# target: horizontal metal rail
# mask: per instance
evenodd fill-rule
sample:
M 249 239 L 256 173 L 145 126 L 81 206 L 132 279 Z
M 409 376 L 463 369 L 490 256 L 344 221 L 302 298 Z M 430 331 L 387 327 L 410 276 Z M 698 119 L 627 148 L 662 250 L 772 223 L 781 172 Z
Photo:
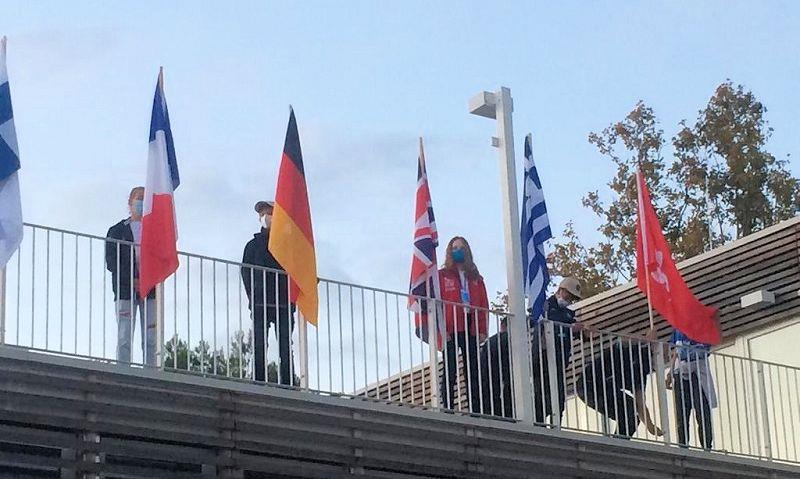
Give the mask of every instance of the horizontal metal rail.
M 0 277 L 0 338 L 4 343 L 47 354 L 101 360 L 124 367 L 158 368 L 248 382 L 264 382 L 326 395 L 358 397 L 416 407 L 514 419 L 518 417 L 513 398 L 513 363 L 506 324 L 515 319 L 505 312 L 320 278 L 318 327 L 306 326 L 295 310 L 284 271 L 179 251 L 179 269 L 146 299 L 139 299 L 137 245 L 130 242 L 27 223 L 23 243 Z M 541 426 L 789 462 L 800 462 L 800 369 L 784 365 L 727 355 L 545 320 L 527 330 L 535 423 Z

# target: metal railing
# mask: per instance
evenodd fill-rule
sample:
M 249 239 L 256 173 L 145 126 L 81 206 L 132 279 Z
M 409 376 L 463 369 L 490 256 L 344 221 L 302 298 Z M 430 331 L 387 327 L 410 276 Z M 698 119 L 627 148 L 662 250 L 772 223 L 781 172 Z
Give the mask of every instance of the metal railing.
M 636 439 L 778 461 L 800 463 L 800 368 L 712 352 L 702 348 L 676 345 L 644 338 L 543 321 L 532 335 L 533 379 L 537 423 L 550 427 L 597 433 L 628 439 Z
M 35 225 L 25 225 L 25 241 L 0 278 L 0 321 L 3 343 L 48 353 L 82 357 L 141 367 L 155 367 L 245 381 L 260 381 L 326 394 L 365 398 L 513 420 L 520 417 L 514 397 L 513 362 L 506 323 L 514 319 L 504 312 L 415 297 L 422 314 L 409 311 L 409 294 L 320 279 L 318 327 L 307 326 L 291 305 L 283 271 L 179 252 L 179 269 L 143 303 L 143 318 L 135 317 L 132 302 L 124 302 L 126 289 L 136 291 L 136 253 L 132 243 Z M 800 370 L 784 365 L 672 346 L 666 343 L 543 320 L 527 331 L 532 375 L 526 389 L 532 397 L 534 423 L 545 427 L 587 432 L 789 462 L 800 462 Z M 671 357 L 680 358 L 669 380 Z M 127 341 L 131 354 L 119 346 Z M 429 331 L 427 344 L 419 338 Z

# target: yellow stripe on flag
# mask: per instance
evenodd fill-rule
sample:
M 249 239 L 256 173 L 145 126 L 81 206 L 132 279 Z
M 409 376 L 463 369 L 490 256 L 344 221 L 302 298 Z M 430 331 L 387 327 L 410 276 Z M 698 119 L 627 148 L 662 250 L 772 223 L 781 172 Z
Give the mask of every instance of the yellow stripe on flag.
M 314 247 L 292 219 L 282 207 L 276 203 L 273 209 L 268 249 L 286 271 L 289 277 L 298 287 L 300 291 L 296 301 L 297 306 L 307 322 L 316 326 L 318 313 L 318 297 L 316 263 Z

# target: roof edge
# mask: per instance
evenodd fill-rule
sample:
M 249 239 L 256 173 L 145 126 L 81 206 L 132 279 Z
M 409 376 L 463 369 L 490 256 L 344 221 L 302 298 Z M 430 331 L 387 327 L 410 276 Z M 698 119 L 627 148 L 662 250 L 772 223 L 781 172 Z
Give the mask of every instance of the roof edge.
M 676 265 L 679 270 L 706 260 L 747 244 L 753 242 L 782 230 L 787 229 L 800 224 L 800 215 L 798 215 L 761 230 L 745 237 L 737 239 L 711 250 L 681 261 Z M 579 310 L 633 288 L 635 288 L 635 281 L 630 281 L 580 301 L 573 305 L 573 309 Z

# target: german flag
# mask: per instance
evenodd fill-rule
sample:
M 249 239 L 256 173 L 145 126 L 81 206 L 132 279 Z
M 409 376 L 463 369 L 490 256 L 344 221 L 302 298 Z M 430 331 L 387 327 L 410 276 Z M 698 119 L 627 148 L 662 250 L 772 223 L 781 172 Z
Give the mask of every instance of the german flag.
M 288 274 L 290 283 L 290 295 L 307 321 L 313 325 L 317 325 L 318 300 L 316 262 L 312 226 L 301 149 L 294 111 L 290 107 L 290 115 L 278 177 L 268 248 Z

